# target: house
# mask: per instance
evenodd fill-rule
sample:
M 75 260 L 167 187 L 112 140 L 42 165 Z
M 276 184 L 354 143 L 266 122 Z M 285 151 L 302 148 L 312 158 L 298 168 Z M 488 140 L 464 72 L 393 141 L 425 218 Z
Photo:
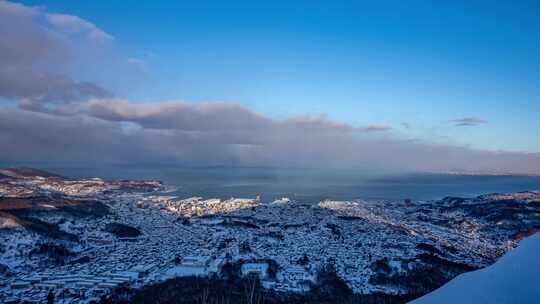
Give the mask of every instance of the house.
M 131 271 L 140 273 L 139 274 L 139 277 L 147 275 L 156 269 L 157 269 L 158 265 L 154 263 L 149 263 L 151 264 L 143 265 L 138 265 L 132 269 L 131 270 Z
M 187 256 L 182 259 L 182 266 L 195 267 L 199 267 L 203 268 L 207 267 L 210 261 L 210 258 L 205 256 Z
M 269 267 L 267 263 L 246 263 L 241 266 L 241 271 L 243 276 L 252 275 L 256 275 L 261 279 L 263 279 L 267 274 L 268 267 Z
M 29 282 L 18 281 L 11 283 L 11 288 L 14 289 L 25 289 L 31 286 Z

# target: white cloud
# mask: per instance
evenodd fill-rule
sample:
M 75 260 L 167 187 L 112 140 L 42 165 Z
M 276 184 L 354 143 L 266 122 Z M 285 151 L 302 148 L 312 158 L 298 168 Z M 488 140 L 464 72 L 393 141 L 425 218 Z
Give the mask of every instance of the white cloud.
M 440 145 L 404 140 L 392 136 L 372 137 L 359 128 L 322 117 L 305 117 L 275 120 L 238 105 L 222 103 L 195 104 L 184 102 L 173 102 L 150 104 L 136 104 L 123 100 L 101 100 L 82 104 L 76 109 L 59 108 L 65 111 L 59 115 L 18 110 L 0 110 L 0 142 L 4 143 L 0 158 L 9 161 L 35 161 L 136 162 L 168 162 L 199 165 L 256 165 L 310 167 L 352 167 L 383 171 L 445 171 L 504 172 L 540 174 L 540 153 L 527 153 L 492 152 L 448 145 Z
M 466 118 L 454 119 L 449 121 L 455 125 L 453 126 L 475 126 L 488 123 L 487 122 L 487 121 L 483 119 L 475 117 L 464 117 Z
M 6 1 L 0 1 L 0 97 L 19 101 L 22 107 L 35 110 L 46 111 L 55 105 L 83 101 L 91 97 L 101 98 L 113 95 L 108 91 L 95 83 L 87 81 L 80 81 L 65 73 L 74 57 L 70 38 L 64 31 L 84 35 L 84 39 L 76 41 L 82 45 L 96 39 L 109 39 L 109 35 L 88 22 L 76 16 L 47 13 L 43 7 L 32 7 Z M 92 60 L 87 56 L 84 60 Z
M 82 34 L 86 35 L 91 39 L 98 41 L 105 41 L 115 39 L 111 35 L 102 30 L 97 27 L 92 23 L 85 20 L 77 16 L 65 14 L 61 14 L 47 13 L 46 17 L 50 24 L 54 26 L 58 30 L 65 32 L 69 34 Z
M 64 73 L 73 55 L 71 36 L 77 36 L 76 41 L 93 45 L 114 38 L 90 22 L 75 16 L 48 12 L 45 8 L 27 6 L 0 0 L 0 100 L 16 100 L 20 108 L 0 107 L 0 159 L 7 161 L 30 161 L 139 162 L 171 162 L 210 165 L 223 164 L 329 167 L 358 167 L 382 170 L 414 170 L 443 171 L 452 170 L 489 171 L 493 170 L 526 173 L 540 173 L 540 154 L 532 154 L 483 151 L 449 145 L 439 145 L 403 140 L 394 136 L 391 126 L 380 124 L 368 124 L 358 127 L 323 116 L 303 116 L 277 120 L 237 104 L 219 102 L 195 103 L 180 101 L 137 103 L 115 97 L 109 91 L 94 82 L 82 81 Z M 457 126 L 468 126 L 486 123 L 482 118 L 467 117 L 450 121 Z M 126 63 L 141 66 L 145 63 L 137 58 L 128 58 Z M 406 129 L 411 125 L 402 124 Z

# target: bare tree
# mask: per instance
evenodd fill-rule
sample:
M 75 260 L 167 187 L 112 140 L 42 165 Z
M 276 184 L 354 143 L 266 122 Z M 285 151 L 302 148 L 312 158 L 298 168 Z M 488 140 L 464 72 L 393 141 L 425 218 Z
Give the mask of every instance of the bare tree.
M 254 298 L 257 285 L 258 281 L 258 279 L 255 275 L 251 274 L 246 277 L 246 278 L 244 282 L 244 287 L 246 299 L 246 303 L 249 304 L 254 304 Z
M 203 287 L 201 292 L 198 296 L 198 303 L 203 304 L 210 304 L 209 298 L 210 292 L 209 287 L 205 286 L 206 287 Z

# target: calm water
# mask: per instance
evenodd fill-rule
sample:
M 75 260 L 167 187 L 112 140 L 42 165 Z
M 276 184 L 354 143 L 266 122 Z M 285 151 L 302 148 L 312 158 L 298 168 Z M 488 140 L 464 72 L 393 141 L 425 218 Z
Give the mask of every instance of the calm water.
M 471 196 L 494 192 L 511 192 L 529 190 L 540 190 L 540 177 L 490 176 L 465 176 L 430 174 L 414 174 L 387 176 L 368 174 L 362 172 L 350 170 L 283 169 L 255 168 L 191 168 L 157 167 L 146 168 L 136 167 L 82 168 L 67 168 L 51 167 L 47 170 L 69 176 L 86 177 L 100 177 L 108 179 L 159 179 L 167 184 L 178 187 L 178 191 L 173 194 L 183 197 L 195 196 L 224 198 L 235 197 L 255 197 L 258 192 L 266 202 L 283 196 L 287 196 L 302 202 L 317 202 L 325 198 L 345 200 L 358 198 L 374 200 L 383 199 L 401 200 L 407 198 L 418 200 L 438 199 L 447 196 Z

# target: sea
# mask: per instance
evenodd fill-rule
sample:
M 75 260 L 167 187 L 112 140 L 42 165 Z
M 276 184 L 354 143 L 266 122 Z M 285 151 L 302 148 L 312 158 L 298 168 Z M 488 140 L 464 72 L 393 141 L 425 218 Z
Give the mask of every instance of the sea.
M 253 198 L 260 195 L 263 202 L 269 202 L 282 197 L 287 197 L 301 203 L 317 203 L 323 199 L 342 200 L 353 200 L 358 199 L 374 201 L 402 200 L 409 199 L 417 201 L 437 200 L 448 196 L 473 197 L 481 194 L 540 190 L 540 177 L 530 176 L 496 176 L 420 173 L 380 174 L 350 169 L 310 169 L 238 167 L 188 167 L 166 166 L 118 166 L 96 167 L 66 167 L 50 166 L 43 169 L 66 176 L 88 178 L 98 177 L 105 179 L 159 179 L 173 190 L 167 194 L 184 198 L 198 196 L 205 198 Z

